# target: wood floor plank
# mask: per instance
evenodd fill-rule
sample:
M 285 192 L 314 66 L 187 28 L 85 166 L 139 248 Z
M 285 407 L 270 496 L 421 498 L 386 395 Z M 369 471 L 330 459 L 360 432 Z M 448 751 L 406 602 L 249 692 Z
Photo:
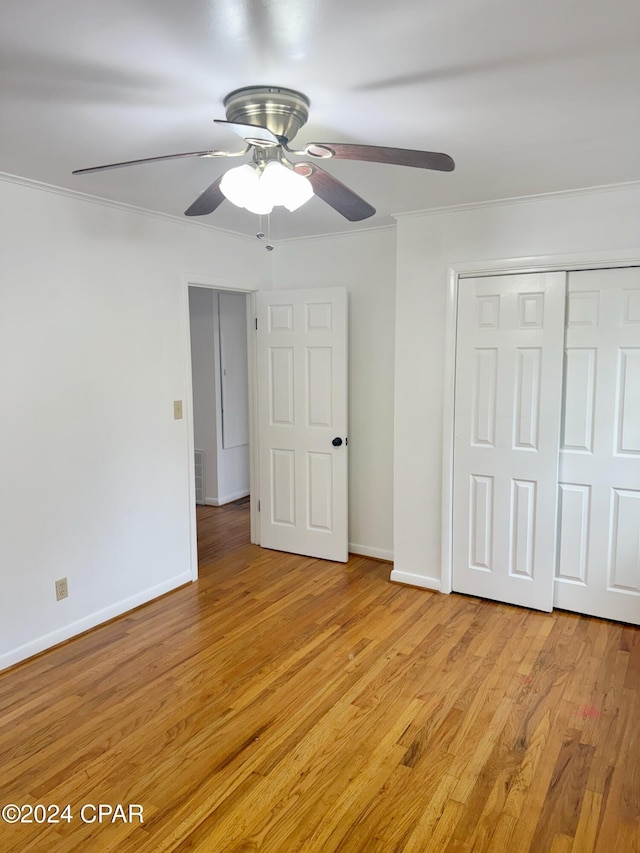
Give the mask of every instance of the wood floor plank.
M 71 804 L 73 822 L 47 825 L 0 823 L 0 851 L 10 853 L 172 853 L 176 851 L 296 853 L 640 853 L 640 632 L 637 628 L 560 612 L 544 614 L 465 596 L 440 594 L 389 583 L 389 565 L 354 556 L 344 565 L 264 550 L 249 543 L 247 502 L 198 509 L 199 580 L 0 675 L 0 804 Z M 141 803 L 145 823 L 83 823 L 77 814 L 83 803 Z
M 574 853 L 580 853 L 581 850 L 596 850 L 597 831 L 602 807 L 602 795 L 586 790 L 582 807 L 580 811 L 578 823 L 572 847 Z

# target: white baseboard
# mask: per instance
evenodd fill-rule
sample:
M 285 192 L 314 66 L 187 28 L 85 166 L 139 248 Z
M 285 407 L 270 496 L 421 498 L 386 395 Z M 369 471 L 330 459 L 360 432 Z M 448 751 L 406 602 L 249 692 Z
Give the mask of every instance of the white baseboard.
M 193 581 L 190 571 L 186 572 L 163 583 L 147 589 L 130 597 L 47 634 L 41 636 L 0 656 L 0 671 L 14 665 L 106 622 L 181 586 Z
M 442 584 L 439 578 L 426 576 L 395 570 L 391 571 L 390 580 L 395 582 L 427 589 L 438 591 L 442 591 Z
M 248 489 L 224 496 L 221 498 L 211 498 L 205 497 L 204 504 L 210 506 L 222 506 L 232 502 L 249 496 L 250 494 Z
M 393 562 L 393 551 L 382 549 L 372 547 L 355 543 L 348 543 L 348 549 L 349 553 L 373 558 L 390 562 Z

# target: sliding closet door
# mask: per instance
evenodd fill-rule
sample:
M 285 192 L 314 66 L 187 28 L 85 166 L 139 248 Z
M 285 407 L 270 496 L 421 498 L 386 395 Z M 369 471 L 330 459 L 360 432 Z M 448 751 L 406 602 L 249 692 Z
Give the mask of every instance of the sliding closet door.
M 566 342 L 564 406 L 559 482 L 559 542 L 555 602 L 557 607 L 593 615 L 640 624 L 640 268 L 573 272 L 569 274 Z
M 553 607 L 556 525 L 557 481 L 564 333 L 565 273 L 500 276 L 461 280 L 459 286 L 456 367 L 453 526 L 453 586 L 456 591 L 548 611 Z

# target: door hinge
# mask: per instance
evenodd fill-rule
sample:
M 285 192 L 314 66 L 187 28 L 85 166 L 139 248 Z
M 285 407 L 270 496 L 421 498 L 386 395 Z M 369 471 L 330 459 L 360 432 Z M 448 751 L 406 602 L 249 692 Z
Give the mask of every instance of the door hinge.
M 257 331 L 258 327 L 258 321 L 256 316 L 255 321 L 255 328 Z
M 258 502 L 258 512 L 262 511 L 261 510 L 261 505 L 259 500 Z

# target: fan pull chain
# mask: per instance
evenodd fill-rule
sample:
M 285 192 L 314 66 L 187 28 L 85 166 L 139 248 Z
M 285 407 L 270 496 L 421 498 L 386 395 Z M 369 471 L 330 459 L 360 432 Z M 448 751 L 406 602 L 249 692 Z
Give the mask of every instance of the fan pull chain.
M 271 241 L 271 218 L 270 214 L 267 214 L 267 235 L 263 232 L 262 218 L 262 214 L 259 214 L 259 229 L 256 235 L 257 239 L 261 240 L 265 239 L 265 235 L 267 239 L 267 242 L 264 248 L 268 251 L 273 251 L 274 247 Z
M 267 216 L 267 239 L 268 241 L 265 247 L 266 251 L 273 251 L 274 247 L 271 241 L 271 216 L 270 212 Z

